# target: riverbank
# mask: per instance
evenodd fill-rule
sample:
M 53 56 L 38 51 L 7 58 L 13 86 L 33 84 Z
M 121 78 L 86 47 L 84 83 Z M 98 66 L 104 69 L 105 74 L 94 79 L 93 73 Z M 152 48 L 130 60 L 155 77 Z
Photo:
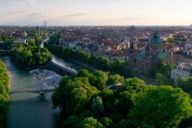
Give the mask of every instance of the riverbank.
M 7 111 L 8 111 L 9 103 L 8 104 L 9 100 L 9 96 L 8 94 L 9 92 L 9 78 L 8 73 L 6 67 L 6 66 L 0 59 L 0 128 L 2 128 L 6 127 Z
M 109 72 L 113 74 L 120 74 L 121 76 L 128 77 L 132 77 L 136 76 L 136 71 L 134 70 L 133 69 L 128 61 L 122 61 L 124 62 L 117 60 L 110 60 L 101 56 L 93 55 L 84 51 L 83 51 L 76 49 L 60 46 L 51 42 L 47 42 L 49 43 L 46 43 L 45 47 L 49 49 L 52 53 L 53 54 L 65 60 L 74 60 L 87 68 L 102 70 L 102 71 Z
M 10 95 L 10 105 L 9 110 L 7 114 L 7 127 L 10 128 L 56 128 L 58 123 L 57 122 L 59 116 L 58 115 L 58 110 L 53 110 L 52 107 L 51 97 L 52 93 L 50 93 L 46 94 L 46 100 L 44 101 L 40 101 L 38 97 L 38 93 L 17 93 L 19 94 L 14 94 Z M 19 69 L 12 63 L 9 57 L 3 57 L 2 59 L 5 64 L 6 64 L 8 72 L 10 75 L 10 90 L 15 90 L 34 87 L 34 83 L 33 82 L 34 80 L 32 75 L 27 71 Z

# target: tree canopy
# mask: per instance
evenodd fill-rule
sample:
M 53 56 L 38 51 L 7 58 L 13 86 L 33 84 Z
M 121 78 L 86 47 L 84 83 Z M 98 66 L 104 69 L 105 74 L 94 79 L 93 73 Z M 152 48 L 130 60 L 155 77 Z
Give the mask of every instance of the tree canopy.
M 129 78 L 124 80 L 124 78 L 117 75 L 113 75 L 107 74 L 101 71 L 91 72 L 87 70 L 81 70 L 78 75 L 79 76 L 73 78 L 65 76 L 61 81 L 59 86 L 54 93 L 52 97 L 54 107 L 59 107 L 62 111 L 62 117 L 63 121 L 62 125 L 63 127 L 82 128 L 92 127 L 94 128 L 98 127 L 115 128 L 140 127 L 153 128 L 168 128 L 177 127 L 180 123 L 182 121 L 191 117 L 192 115 L 192 109 L 190 96 L 181 89 L 168 86 L 161 86 L 148 85 L 142 80 L 138 78 Z M 116 84 L 116 80 L 118 81 L 120 80 L 123 84 L 119 88 L 113 89 L 108 88 L 108 83 Z M 95 82 L 95 79 L 99 78 L 101 76 L 102 80 L 98 79 L 101 82 Z M 102 88 L 95 83 L 103 84 Z M 111 80 L 111 78 L 115 78 L 115 80 Z
M 80 122 L 81 124 L 80 123 L 80 128 L 104 128 L 104 126 L 99 122 L 97 121 L 99 120 L 92 118 L 94 117 L 89 117 L 87 118 L 86 118 Z
M 192 113 L 192 109 L 190 96 L 186 93 L 181 90 L 182 89 L 175 88 L 168 86 L 162 86 L 158 87 L 154 86 L 150 86 L 146 88 L 144 92 L 137 93 L 133 98 L 132 100 L 133 100 L 134 105 L 132 109 L 128 115 L 130 119 L 129 121 L 128 119 L 128 124 L 132 127 L 146 126 L 150 127 L 161 128 L 168 128 L 177 127 L 182 120 L 191 117 Z
M 191 95 L 192 91 L 192 84 L 191 86 L 192 81 L 192 77 L 182 77 L 180 78 L 179 78 L 176 80 L 177 86 L 181 88 L 185 91 L 190 93 Z
M 6 117 L 8 109 L 8 98 L 9 98 L 8 94 L 8 90 L 9 78 L 7 72 L 6 67 L 0 60 L 0 128 L 4 128 L 6 121 Z
M 29 42 L 29 44 L 22 44 L 17 46 L 12 49 L 12 54 L 11 52 L 12 58 L 16 64 L 20 66 L 21 67 L 29 68 L 39 66 L 41 66 L 45 64 L 49 61 L 51 60 L 52 56 L 50 52 L 45 48 L 41 48 L 37 47 L 35 43 L 33 42 Z
M 173 83 L 173 82 L 170 77 L 171 77 L 171 70 L 173 67 L 173 65 L 168 64 L 161 61 L 159 61 L 150 67 L 152 68 L 149 70 L 149 75 L 148 77 L 153 79 L 156 85 L 160 85 L 164 84 L 169 85 L 167 84 L 172 85 Z

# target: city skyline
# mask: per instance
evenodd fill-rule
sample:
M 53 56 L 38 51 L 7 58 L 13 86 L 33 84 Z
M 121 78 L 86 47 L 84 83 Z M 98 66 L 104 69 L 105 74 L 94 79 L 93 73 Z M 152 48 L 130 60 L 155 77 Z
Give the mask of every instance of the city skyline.
M 144 0 L 146 1 L 138 0 L 104 0 L 106 1 L 100 0 L 41 0 L 1 0 L 0 5 L 1 10 L 0 15 L 1 16 L 0 25 L 42 25 L 45 18 L 49 25 L 73 25 L 71 26 L 80 25 L 188 25 L 192 23 L 192 17 L 190 17 L 190 12 L 192 12 L 192 8 L 190 6 L 192 3 L 192 1 L 188 0 Z

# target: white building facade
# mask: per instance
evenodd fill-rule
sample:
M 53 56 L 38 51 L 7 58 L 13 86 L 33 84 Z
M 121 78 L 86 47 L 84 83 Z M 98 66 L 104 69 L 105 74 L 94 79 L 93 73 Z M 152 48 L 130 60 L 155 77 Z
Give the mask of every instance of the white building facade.
M 171 78 L 175 80 L 180 77 L 190 77 L 192 74 L 192 63 L 181 63 L 175 68 L 177 69 L 173 69 L 171 72 Z

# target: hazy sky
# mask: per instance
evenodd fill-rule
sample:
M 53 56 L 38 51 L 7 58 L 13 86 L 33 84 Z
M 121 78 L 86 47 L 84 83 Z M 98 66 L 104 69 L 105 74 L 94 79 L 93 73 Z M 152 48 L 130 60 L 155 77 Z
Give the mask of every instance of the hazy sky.
M 38 25 L 43 24 L 43 19 L 47 19 L 48 25 L 187 25 L 192 24 L 192 0 L 0 0 L 0 25 Z

